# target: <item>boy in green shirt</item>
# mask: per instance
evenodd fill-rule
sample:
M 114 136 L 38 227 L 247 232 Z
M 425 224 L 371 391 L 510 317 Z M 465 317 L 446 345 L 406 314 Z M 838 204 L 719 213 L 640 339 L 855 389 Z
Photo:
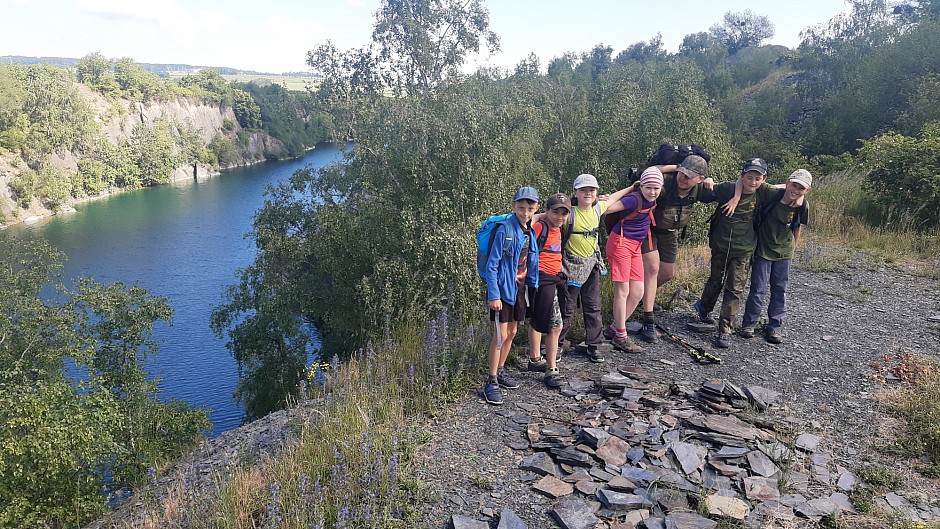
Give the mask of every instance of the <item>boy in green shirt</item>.
M 770 297 L 768 305 L 768 324 L 765 329 L 765 340 L 776 345 L 783 341 L 779 333 L 786 318 L 786 289 L 792 257 L 803 226 L 808 224 L 807 206 L 805 196 L 812 187 L 812 175 L 804 169 L 798 169 L 790 175 L 785 186 L 766 206 L 762 206 L 757 228 L 757 245 L 752 264 L 751 283 L 739 336 L 750 339 L 754 335 L 769 283 Z
M 703 202 L 718 202 L 719 206 L 713 215 L 709 236 L 711 255 L 710 275 L 706 283 L 701 298 L 694 305 L 700 321 L 707 323 L 715 323 L 715 319 L 709 315 L 717 303 L 719 295 L 723 295 L 718 324 L 718 334 L 715 345 L 723 349 L 731 346 L 732 323 L 738 311 L 749 270 L 751 260 L 757 241 L 753 220 L 758 208 L 776 196 L 777 189 L 765 182 L 768 167 L 762 158 L 753 158 L 744 163 L 739 180 L 741 184 L 741 198 L 735 210 L 728 216 L 721 211 L 725 204 L 734 198 L 736 181 L 719 183 L 710 194 L 702 198 Z

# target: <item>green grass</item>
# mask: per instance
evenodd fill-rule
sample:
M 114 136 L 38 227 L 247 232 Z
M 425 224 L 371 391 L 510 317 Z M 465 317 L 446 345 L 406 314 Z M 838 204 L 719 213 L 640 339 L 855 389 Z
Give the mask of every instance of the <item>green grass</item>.
M 469 327 L 451 325 L 446 313 L 423 329 L 401 328 L 380 345 L 368 347 L 343 364 L 332 363 L 327 382 L 311 396 L 320 405 L 297 425 L 297 437 L 283 446 L 271 459 L 245 463 L 233 472 L 218 477 L 216 491 L 208 495 L 188 488 L 185 480 L 175 484 L 165 496 L 149 501 L 150 519 L 145 527 L 178 528 L 233 528 L 278 527 L 284 529 L 339 526 L 412 527 L 418 523 L 418 506 L 427 499 L 427 488 L 411 472 L 410 463 L 419 445 L 432 438 L 421 426 L 422 421 L 479 381 L 487 336 Z M 478 477 L 473 484 L 484 489 L 493 485 L 484 477 Z

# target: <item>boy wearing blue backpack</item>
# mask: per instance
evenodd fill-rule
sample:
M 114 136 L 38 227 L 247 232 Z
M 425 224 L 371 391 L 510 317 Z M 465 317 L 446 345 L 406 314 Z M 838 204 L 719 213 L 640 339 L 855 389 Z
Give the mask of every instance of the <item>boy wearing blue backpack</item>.
M 503 370 L 517 329 L 518 321 L 525 321 L 527 305 L 527 285 L 538 288 L 538 249 L 531 222 L 539 204 L 538 191 L 526 185 L 517 191 L 513 199 L 511 215 L 492 218 L 485 222 L 478 235 L 478 270 L 486 282 L 487 303 L 494 326 L 493 336 L 488 351 L 488 377 L 482 390 L 483 396 L 488 403 L 498 405 L 503 403 L 500 386 L 512 390 L 520 385 Z M 483 250 L 481 237 L 485 232 L 489 232 L 488 249 Z

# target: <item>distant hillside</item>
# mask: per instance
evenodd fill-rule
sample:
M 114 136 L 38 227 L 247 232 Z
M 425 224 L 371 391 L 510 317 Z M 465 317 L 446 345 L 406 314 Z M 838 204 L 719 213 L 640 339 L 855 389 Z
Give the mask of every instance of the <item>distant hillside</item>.
M 144 70 L 167 78 L 173 73 L 188 73 L 197 72 L 204 69 L 210 69 L 218 71 L 221 75 L 254 75 L 296 77 L 318 77 L 307 72 L 292 72 L 278 73 L 262 72 L 251 70 L 244 70 L 228 67 L 200 65 L 178 64 L 137 63 Z M 73 68 L 80 59 L 76 58 L 56 57 L 33 57 L 13 55 L 0 56 L 0 63 L 27 65 L 45 63 L 61 67 Z

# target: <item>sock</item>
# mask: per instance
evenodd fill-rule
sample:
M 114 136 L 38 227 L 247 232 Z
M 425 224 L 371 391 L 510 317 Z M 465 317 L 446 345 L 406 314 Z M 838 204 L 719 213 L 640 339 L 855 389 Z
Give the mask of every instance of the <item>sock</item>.
M 623 328 L 619 329 L 614 329 L 617 337 L 620 338 L 626 338 L 627 336 L 627 330 L 626 328 Z
M 497 384 L 497 376 L 495 375 L 489 375 L 487 379 L 487 384 L 490 385 Z
M 654 321 L 653 316 L 653 312 L 643 312 L 643 323 L 653 323 Z

